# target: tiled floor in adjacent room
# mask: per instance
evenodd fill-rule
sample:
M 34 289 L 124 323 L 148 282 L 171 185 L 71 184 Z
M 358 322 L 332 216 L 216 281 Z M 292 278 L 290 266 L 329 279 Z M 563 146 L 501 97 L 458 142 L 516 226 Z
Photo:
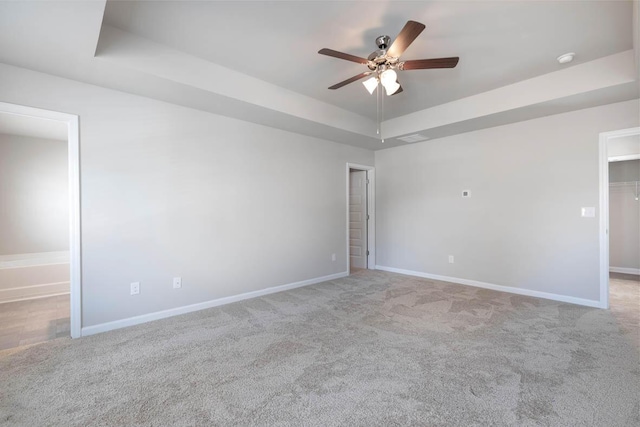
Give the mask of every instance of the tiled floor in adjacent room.
M 57 296 L 0 304 L 0 350 L 38 343 L 61 337 L 70 336 L 70 298 L 67 294 Z

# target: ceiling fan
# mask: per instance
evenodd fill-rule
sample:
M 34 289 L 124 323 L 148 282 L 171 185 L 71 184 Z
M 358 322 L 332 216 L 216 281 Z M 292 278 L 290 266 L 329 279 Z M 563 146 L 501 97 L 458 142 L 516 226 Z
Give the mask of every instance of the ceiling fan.
M 425 28 L 424 24 L 409 20 L 390 46 L 389 44 L 391 40 L 389 36 L 385 35 L 377 37 L 375 41 L 378 49 L 369 55 L 367 59 L 325 48 L 322 49 L 317 53 L 358 63 L 367 66 L 369 70 L 329 87 L 334 90 L 366 77 L 372 76 L 363 83 L 371 95 L 381 83 L 388 96 L 403 92 L 402 86 L 399 84 L 396 70 L 410 70 L 444 68 L 454 68 L 460 59 L 456 57 L 400 61 L 400 56 Z

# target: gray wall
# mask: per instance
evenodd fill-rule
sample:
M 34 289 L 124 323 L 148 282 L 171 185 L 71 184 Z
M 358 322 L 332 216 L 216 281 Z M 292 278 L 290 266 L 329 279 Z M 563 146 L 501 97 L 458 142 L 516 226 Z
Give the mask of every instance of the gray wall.
M 558 294 L 591 300 L 599 300 L 599 234 L 598 218 L 581 218 L 581 207 L 599 207 L 598 141 L 600 132 L 639 126 L 639 101 L 635 100 L 532 120 L 376 152 L 377 264 L 384 266 Z M 471 198 L 461 198 L 461 190 L 471 189 Z M 455 255 L 455 263 L 449 265 L 447 255 Z
M 610 186 L 609 200 L 610 246 L 610 267 L 640 269 L 640 201 L 635 200 L 636 187 L 631 185 L 623 186 Z M 625 182 L 640 181 L 640 160 L 613 162 L 609 164 L 610 182 Z
M 52 140 L 13 135 L 0 134 L 0 255 L 20 254 L 69 250 L 69 239 L 67 141 Z
M 372 152 L 123 93 L 0 64 L 0 91 L 3 101 L 80 115 L 81 143 L 83 310 L 83 327 L 346 271 L 346 162 L 373 165 Z M 141 295 L 129 296 L 129 290 L 132 281 L 141 281 Z M 173 276 L 182 276 L 183 289 L 172 290 Z M 337 253 L 337 261 L 332 262 L 331 253 Z

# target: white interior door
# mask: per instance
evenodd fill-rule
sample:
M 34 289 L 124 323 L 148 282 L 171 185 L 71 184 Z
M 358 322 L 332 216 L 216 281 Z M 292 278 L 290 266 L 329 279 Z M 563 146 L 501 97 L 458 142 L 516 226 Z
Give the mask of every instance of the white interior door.
M 367 180 L 366 171 L 351 171 L 349 175 L 350 182 L 349 189 L 349 240 L 350 262 L 351 268 L 367 269 Z

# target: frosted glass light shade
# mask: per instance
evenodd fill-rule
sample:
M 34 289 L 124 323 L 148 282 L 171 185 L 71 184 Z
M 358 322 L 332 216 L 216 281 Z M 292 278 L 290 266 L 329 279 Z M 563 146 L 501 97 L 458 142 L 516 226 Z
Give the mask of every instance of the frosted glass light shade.
M 395 83 L 397 80 L 397 74 L 394 70 L 390 69 L 386 69 L 380 76 L 380 78 L 382 85 L 386 87 L 389 84 Z
M 378 85 L 378 79 L 375 77 L 371 77 L 363 82 L 363 84 L 369 93 L 372 94 L 376 89 Z
M 395 81 L 389 83 L 384 86 L 386 91 L 386 94 L 389 96 L 394 94 L 400 88 L 400 84 Z

